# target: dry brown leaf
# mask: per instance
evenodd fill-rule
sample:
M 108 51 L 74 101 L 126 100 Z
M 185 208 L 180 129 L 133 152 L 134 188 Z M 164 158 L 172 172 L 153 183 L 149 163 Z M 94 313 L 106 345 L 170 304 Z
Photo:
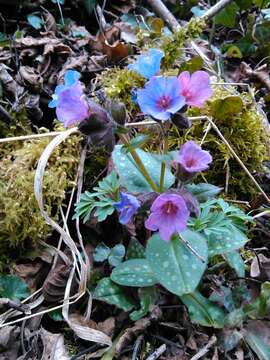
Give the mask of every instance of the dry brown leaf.
M 18 78 L 18 82 L 22 85 L 27 85 L 35 91 L 40 90 L 42 87 L 43 83 L 43 79 L 41 75 L 39 74 L 37 70 L 32 67 L 28 66 L 20 66 L 19 71 L 17 78 Z
M 21 48 L 33 47 L 40 46 L 44 46 L 48 44 L 52 45 L 50 46 L 55 46 L 61 44 L 62 40 L 60 39 L 49 37 L 42 37 L 36 38 L 29 36 L 18 39 L 16 39 L 15 42 L 16 47 Z
M 44 348 L 41 360 L 69 360 L 70 358 L 64 344 L 64 335 L 60 334 L 51 333 L 42 328 L 40 332 L 40 333 Z
M 135 322 L 133 326 L 124 330 L 124 332 L 120 337 L 115 347 L 115 353 L 119 355 L 124 348 L 135 338 L 141 333 L 149 327 L 153 321 L 156 321 L 161 318 L 162 314 L 161 309 L 157 306 L 152 306 L 150 315 Z
M 11 75 L 9 74 L 8 69 L 4 64 L 0 64 L 0 80 L 4 88 L 7 92 L 12 93 L 14 97 L 21 96 L 24 92 L 24 88 L 21 86 L 17 84 L 17 83 Z
M 46 279 L 43 286 L 42 292 L 45 300 L 51 303 L 55 303 L 55 302 L 63 300 L 65 292 L 67 280 L 68 280 L 70 272 L 72 268 L 72 264 L 57 264 L 55 268 L 51 270 Z M 74 283 L 73 287 L 73 289 L 75 285 Z
M 44 264 L 44 262 L 39 259 L 34 260 L 36 261 L 28 262 L 23 264 L 19 264 L 14 267 L 15 273 L 25 281 L 28 286 L 33 292 L 37 290 L 43 283 L 45 277 L 49 270 L 48 265 Z
M 115 318 L 113 317 L 110 317 L 105 320 L 105 321 L 97 323 L 97 329 L 101 331 L 110 337 L 113 337 L 114 332 L 115 328 Z
M 44 9 L 43 14 L 43 15 L 45 26 L 46 31 L 49 32 L 55 33 L 57 30 L 57 25 L 54 17 L 48 10 Z
M 18 358 L 18 354 L 20 346 L 20 328 L 17 326 L 6 326 L 0 329 L 0 359 L 7 360 L 17 360 Z
M 254 257 L 254 258 L 252 261 L 250 271 L 250 276 L 256 278 L 261 279 L 259 280 L 265 281 L 270 279 L 270 259 L 266 257 L 262 254 L 257 255 L 259 256 Z
M 63 80 L 65 74 L 67 70 L 75 69 L 81 72 L 85 71 L 87 69 L 88 61 L 88 57 L 85 53 L 85 55 L 73 56 L 68 57 L 67 61 L 66 61 L 62 67 L 62 68 L 57 77 L 58 78 L 58 82 L 62 80 Z

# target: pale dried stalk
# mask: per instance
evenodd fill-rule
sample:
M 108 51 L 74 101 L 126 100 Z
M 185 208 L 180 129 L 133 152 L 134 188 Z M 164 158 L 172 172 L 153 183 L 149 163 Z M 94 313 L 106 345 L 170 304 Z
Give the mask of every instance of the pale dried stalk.
M 217 341 L 217 339 L 215 335 L 213 335 L 210 339 L 208 343 L 195 355 L 189 360 L 197 360 L 203 357 L 209 350 Z

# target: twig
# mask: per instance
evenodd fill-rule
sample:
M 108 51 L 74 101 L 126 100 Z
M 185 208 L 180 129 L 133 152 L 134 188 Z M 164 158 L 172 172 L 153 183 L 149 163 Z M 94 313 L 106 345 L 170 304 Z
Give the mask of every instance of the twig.
M 223 9 L 226 5 L 230 4 L 233 0 L 221 0 L 213 6 L 204 13 L 201 17 L 202 18 L 206 20 L 208 20 L 215 16 L 215 15 Z
M 155 360 L 159 358 L 166 350 L 166 344 L 161 345 L 158 349 L 156 349 L 149 357 L 148 356 L 146 360 Z
M 210 339 L 208 343 L 195 355 L 189 360 L 197 360 L 204 356 L 215 343 L 216 343 L 217 339 L 215 335 L 213 335 Z
M 175 30 L 179 28 L 180 26 L 179 22 L 177 20 L 174 16 L 164 4 L 161 0 L 147 0 L 147 1 L 157 15 L 161 17 L 168 25 L 171 30 Z
M 4 118 L 4 119 L 9 121 L 7 122 L 13 121 L 14 121 L 14 120 L 7 110 L 1 105 L 0 106 L 0 118 Z
M 143 334 L 142 336 L 141 334 L 136 340 L 134 346 L 131 360 L 136 360 L 137 356 L 138 353 L 144 338 Z
M 39 134 L 35 134 L 19 136 L 14 137 L 0 138 L 0 143 L 10 142 L 15 141 L 29 140 L 42 138 L 49 137 L 54 137 L 62 133 L 63 133 L 63 131 L 59 131 L 57 132 L 51 132 Z

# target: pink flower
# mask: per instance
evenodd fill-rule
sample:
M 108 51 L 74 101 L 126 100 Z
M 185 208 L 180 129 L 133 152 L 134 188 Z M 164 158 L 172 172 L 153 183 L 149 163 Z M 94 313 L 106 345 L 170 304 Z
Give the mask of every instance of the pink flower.
M 174 233 L 182 231 L 186 229 L 188 220 L 190 213 L 182 196 L 174 194 L 166 194 L 166 193 L 158 196 L 153 203 L 151 207 L 151 213 L 149 217 L 145 222 L 145 227 L 150 230 L 154 231 L 159 230 L 160 237 L 165 241 L 169 241 Z
M 204 71 L 198 71 L 194 72 L 190 77 L 189 71 L 184 71 L 179 75 L 178 79 L 180 83 L 181 90 L 180 91 L 180 95 L 185 96 L 186 104 L 197 107 L 202 107 L 207 99 L 213 95 L 213 91 L 210 86 L 210 78 L 208 74 Z
M 202 150 L 202 148 L 193 141 L 191 139 L 181 146 L 178 157 L 174 161 L 179 164 L 182 169 L 189 174 L 194 174 L 202 171 L 208 169 L 209 165 L 212 161 L 212 157 L 208 151 Z

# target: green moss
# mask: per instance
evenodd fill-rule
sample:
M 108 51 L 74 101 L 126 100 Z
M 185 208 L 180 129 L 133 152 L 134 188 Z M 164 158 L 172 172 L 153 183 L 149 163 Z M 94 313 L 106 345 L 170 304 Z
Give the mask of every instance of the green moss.
M 145 79 L 135 72 L 131 71 L 126 68 L 121 69 L 116 67 L 115 68 L 109 69 L 103 72 L 99 77 L 100 82 L 102 87 L 106 93 L 107 96 L 112 99 L 118 99 L 124 102 L 127 109 L 131 111 L 136 107 L 131 97 L 131 90 L 137 88 L 143 87 L 144 83 L 145 83 Z
M 267 159 L 267 147 L 268 139 L 264 128 L 262 115 L 258 111 L 253 103 L 249 94 L 243 92 L 240 96 L 243 102 L 242 110 L 236 113 L 226 117 L 215 117 L 211 105 L 216 99 L 223 99 L 232 94 L 236 90 L 231 87 L 227 89 L 217 86 L 210 102 L 202 109 L 192 109 L 188 115 L 204 115 L 213 116 L 213 120 L 227 140 L 231 145 L 251 173 L 262 171 L 262 162 Z M 209 170 L 204 173 L 205 180 L 219 186 L 225 187 L 226 177 L 226 173 L 229 167 L 229 180 L 228 193 L 229 197 L 239 199 L 250 200 L 257 191 L 252 182 L 235 159 L 228 148 L 222 141 L 214 130 L 210 130 L 204 143 L 204 148 L 210 151 L 213 156 L 214 160 Z M 189 139 L 194 139 L 200 142 L 204 135 L 204 132 L 208 124 L 206 121 L 195 121 L 193 127 L 186 132 L 182 132 L 175 129 L 172 130 L 169 141 L 171 149 L 180 147 L 181 143 Z
M 16 249 L 16 256 L 18 256 L 23 249 L 35 246 L 40 239 L 45 240 L 51 230 L 44 220 L 41 216 L 34 194 L 33 189 L 35 170 L 38 161 L 44 149 L 50 140 L 46 139 L 38 139 L 40 140 L 21 142 L 21 148 L 16 148 L 12 151 L 7 151 L 0 161 L 0 261 L 4 259 L 9 252 L 12 253 L 12 249 Z M 45 173 L 44 182 L 44 197 L 47 210 L 52 217 L 57 220 L 58 210 L 64 199 L 66 190 L 74 184 L 79 159 L 80 143 L 80 136 L 72 136 L 66 140 L 63 144 L 56 148 L 51 157 Z

